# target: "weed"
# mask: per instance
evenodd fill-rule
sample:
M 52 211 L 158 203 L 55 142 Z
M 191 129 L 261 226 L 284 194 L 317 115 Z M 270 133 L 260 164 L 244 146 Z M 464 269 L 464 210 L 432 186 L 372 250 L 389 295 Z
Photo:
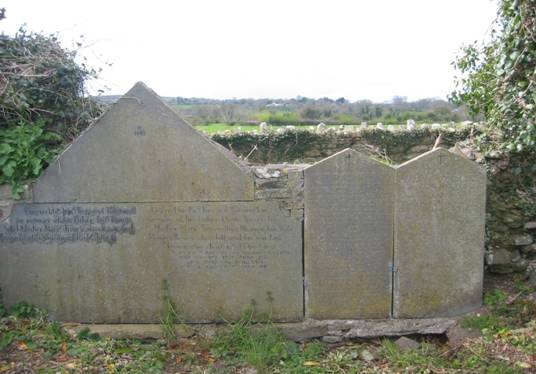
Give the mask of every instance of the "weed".
M 100 339 L 100 337 L 99 335 L 95 333 L 91 333 L 90 329 L 86 327 L 79 332 L 78 332 L 76 337 L 77 337 L 78 340 L 85 340 L 96 341 Z
M 506 302 L 508 298 L 508 294 L 507 294 L 503 291 L 500 289 L 495 289 L 485 294 L 484 299 L 484 304 L 489 307 L 494 308 Z
M 48 316 L 47 312 L 36 307 L 26 302 L 19 302 L 10 308 L 9 315 L 17 318 L 26 319 L 30 319 L 33 328 L 37 328 L 43 326 L 47 322 Z
M 536 304 L 532 299 L 524 297 L 532 292 L 532 288 L 527 285 L 519 282 L 516 286 L 517 291 L 519 291 L 516 295 L 510 296 L 505 292 L 499 289 L 495 289 L 487 293 L 484 298 L 484 304 L 489 308 L 489 313 L 481 315 L 465 317 L 462 321 L 463 326 L 480 330 L 484 332 L 492 334 L 511 330 L 509 329 L 522 327 L 533 319 L 536 314 Z
M 61 140 L 60 136 L 52 132 L 46 131 L 44 121 L 39 120 L 34 123 L 26 122 L 22 121 L 15 126 L 4 129 L 0 129 L 0 184 L 10 184 L 12 187 L 12 192 L 15 199 L 19 199 L 23 191 L 23 184 L 26 180 L 38 177 L 44 167 L 46 167 L 53 157 L 57 154 L 57 150 L 50 146 L 50 144 L 56 144 Z
M 192 339 L 177 341 L 175 346 L 163 341 L 149 343 L 137 340 L 123 340 L 101 339 L 86 329 L 75 335 L 69 334 L 59 323 L 48 321 L 44 312 L 23 302 L 12 308 L 13 314 L 0 320 L 0 372 L 14 362 L 21 365 L 19 372 L 108 372 L 149 373 L 174 372 L 209 373 L 239 373 L 246 367 L 253 367 L 260 373 L 318 374 L 323 373 L 387 373 L 394 372 L 417 373 L 523 373 L 534 369 L 533 358 L 536 354 L 536 323 L 530 315 L 532 289 L 519 285 L 516 293 L 511 295 L 499 290 L 490 291 L 485 298 L 490 313 L 477 319 L 465 319 L 465 323 L 486 331 L 483 337 L 470 340 L 455 349 L 431 342 L 422 342 L 420 348 L 403 352 L 390 340 L 357 343 L 348 342 L 331 348 L 320 342 L 298 344 L 288 340 L 269 318 L 266 323 L 260 323 L 256 313 L 257 303 L 253 301 L 239 320 L 222 328 L 213 340 L 201 341 Z M 166 328 L 172 328 L 180 316 L 170 297 L 167 282 L 163 282 L 165 304 L 163 322 Z M 359 354 L 364 348 L 373 353 L 373 361 L 364 361 Z M 266 299 L 274 299 L 269 292 Z
M 326 353 L 326 345 L 319 342 L 312 342 L 301 346 L 294 342 L 287 339 L 281 331 L 274 325 L 270 319 L 260 323 L 255 323 L 256 307 L 257 303 L 252 302 L 249 308 L 244 311 L 241 318 L 233 323 L 228 323 L 227 328 L 220 330 L 210 345 L 211 350 L 215 355 L 229 364 L 235 366 L 246 364 L 255 368 L 260 372 L 307 373 L 318 373 L 317 360 Z M 274 302 L 271 293 L 267 293 L 267 302 Z
M 233 364 L 244 362 L 262 371 L 266 371 L 280 361 L 289 358 L 293 352 L 296 352 L 298 348 L 295 343 L 288 341 L 280 331 L 273 326 L 270 322 L 262 324 L 254 325 L 252 321 L 254 316 L 256 303 L 252 303 L 251 307 L 246 310 L 238 321 L 234 323 L 229 323 L 228 329 L 223 329 L 217 334 L 215 340 L 211 343 L 213 353 L 227 361 Z
M 176 305 L 173 301 L 170 295 L 169 288 L 169 284 L 167 279 L 163 279 L 162 284 L 163 317 L 161 318 L 161 322 L 162 326 L 164 339 L 170 344 L 176 341 L 177 337 L 176 334 L 175 325 L 179 323 L 183 323 L 181 316 Z

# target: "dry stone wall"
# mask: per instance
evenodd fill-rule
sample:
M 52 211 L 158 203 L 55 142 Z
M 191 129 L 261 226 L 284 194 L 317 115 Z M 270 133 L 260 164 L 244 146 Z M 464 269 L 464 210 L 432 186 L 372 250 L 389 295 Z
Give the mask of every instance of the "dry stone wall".
M 140 82 L 61 156 L 34 185 L 26 202 L 0 204 L 0 286 L 8 306 L 24 300 L 50 311 L 53 318 L 83 322 L 114 323 L 137 323 L 160 322 L 171 299 L 187 323 L 237 319 L 248 307 L 260 315 L 278 321 L 298 321 L 305 318 L 326 319 L 369 319 L 439 317 L 464 312 L 479 305 L 481 293 L 485 176 L 473 162 L 439 149 L 396 169 L 349 148 L 313 165 L 277 165 L 247 166 L 229 152 L 193 130 Z M 468 199 L 475 197 L 480 203 L 456 204 L 451 201 L 466 192 Z M 456 277 L 457 272 L 473 272 L 472 277 Z M 448 269 L 432 270 L 448 261 Z M 419 305 L 416 309 L 407 308 L 405 302 Z
M 443 127 L 438 129 L 429 127 L 410 130 L 405 129 L 392 131 L 371 128 L 339 131 L 330 128 L 325 131 L 316 131 L 304 128 L 285 129 L 281 128 L 263 133 L 225 133 L 212 135 L 212 139 L 227 148 L 239 155 L 245 156 L 249 155 L 249 160 L 256 163 L 306 162 L 310 163 L 317 162 L 347 148 L 355 149 L 361 153 L 383 157 L 395 164 L 402 163 L 411 159 L 432 149 L 439 135 L 441 135 L 441 146 L 448 148 L 454 146 L 456 142 L 476 136 L 480 131 L 477 125 L 458 125 L 450 127 Z

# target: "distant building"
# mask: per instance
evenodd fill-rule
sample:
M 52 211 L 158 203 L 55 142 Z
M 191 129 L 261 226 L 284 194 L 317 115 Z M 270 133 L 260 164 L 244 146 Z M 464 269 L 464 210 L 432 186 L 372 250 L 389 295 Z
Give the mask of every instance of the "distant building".
M 266 107 L 278 107 L 285 106 L 285 104 L 272 102 L 272 103 L 267 104 Z

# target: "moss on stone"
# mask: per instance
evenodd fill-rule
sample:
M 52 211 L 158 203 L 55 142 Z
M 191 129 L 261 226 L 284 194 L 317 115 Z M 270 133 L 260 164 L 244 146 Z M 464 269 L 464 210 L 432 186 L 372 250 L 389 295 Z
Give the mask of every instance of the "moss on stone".
M 212 139 L 239 155 L 246 156 L 257 146 L 248 159 L 253 162 L 266 163 L 293 162 L 297 161 L 310 160 L 316 161 L 329 156 L 345 148 L 353 148 L 370 153 L 370 146 L 396 163 L 401 163 L 412 157 L 431 149 L 437 137 L 441 134 L 443 146 L 452 146 L 458 141 L 468 138 L 473 128 L 465 125 L 466 127 L 434 129 L 427 128 L 408 131 L 404 130 L 392 131 L 379 130 L 373 128 L 360 131 L 332 131 L 318 132 L 301 129 L 287 129 L 280 131 L 273 131 L 266 133 L 247 133 L 213 134 Z

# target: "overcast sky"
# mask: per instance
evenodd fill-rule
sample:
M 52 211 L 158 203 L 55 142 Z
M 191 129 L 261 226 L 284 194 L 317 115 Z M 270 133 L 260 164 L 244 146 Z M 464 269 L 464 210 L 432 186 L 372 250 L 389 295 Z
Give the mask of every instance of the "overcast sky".
M 415 99 L 429 97 L 445 97 L 452 90 L 454 71 L 451 64 L 461 44 L 483 39 L 496 14 L 496 0 L 331 0 L 327 1 L 301 0 L 235 0 L 119 1 L 0 0 L 0 7 L 6 7 L 8 18 L 0 22 L 0 30 L 11 35 L 25 22 L 31 31 L 58 32 L 64 46 L 69 47 L 84 34 L 86 47 L 81 51 L 96 68 L 107 62 L 113 63 L 113 67 L 106 67 L 99 82 L 90 85 L 93 92 L 103 84 L 111 88 L 106 94 L 122 94 L 137 81 L 143 81 L 161 95 L 170 96 L 224 98 L 259 97 L 325 97 L 385 101 L 397 95 Z

